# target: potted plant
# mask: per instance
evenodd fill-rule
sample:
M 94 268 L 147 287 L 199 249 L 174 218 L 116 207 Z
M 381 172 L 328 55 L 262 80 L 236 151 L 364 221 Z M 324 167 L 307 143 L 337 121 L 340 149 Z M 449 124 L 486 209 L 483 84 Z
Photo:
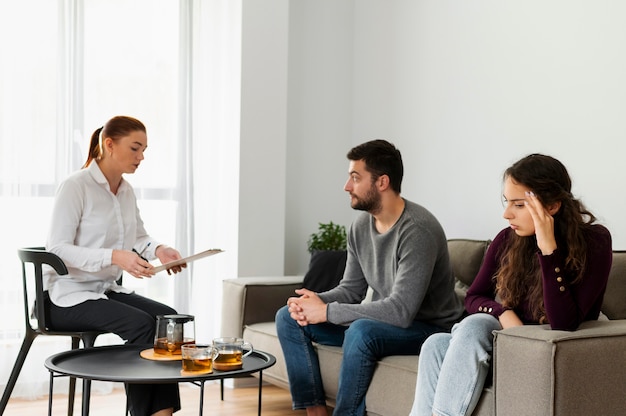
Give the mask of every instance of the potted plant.
M 311 234 L 307 244 L 309 253 L 313 253 L 315 251 L 341 250 L 346 250 L 346 230 L 343 225 L 335 224 L 332 221 L 326 224 L 322 223 L 319 223 L 318 233 Z
M 347 255 L 347 239 L 345 226 L 331 222 L 327 223 L 319 223 L 318 231 L 310 235 L 307 245 L 308 250 L 311 254 L 308 272 L 304 275 L 303 287 L 316 292 L 322 292 L 331 289 L 337 285 L 342 278 L 346 263 Z

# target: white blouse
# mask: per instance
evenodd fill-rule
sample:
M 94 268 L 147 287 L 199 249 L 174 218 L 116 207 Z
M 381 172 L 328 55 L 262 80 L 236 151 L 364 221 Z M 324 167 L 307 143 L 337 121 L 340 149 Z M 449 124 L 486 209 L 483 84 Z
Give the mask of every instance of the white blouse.
M 100 299 L 107 299 L 106 292 L 111 291 L 126 293 L 133 293 L 128 289 L 118 285 L 116 281 L 121 275 L 122 271 L 120 267 L 111 264 L 113 249 L 130 250 L 134 248 L 148 259 L 154 259 L 158 243 L 150 238 L 145 229 L 137 206 L 135 194 L 130 184 L 123 179 L 116 195 L 111 192 L 107 180 L 95 161 L 86 168 L 74 173 L 61 183 L 56 194 L 46 249 L 59 256 L 68 268 L 69 275 L 59 276 L 49 266 L 44 273 L 44 290 L 48 290 L 53 304 L 64 307 L 74 306 L 87 300 Z

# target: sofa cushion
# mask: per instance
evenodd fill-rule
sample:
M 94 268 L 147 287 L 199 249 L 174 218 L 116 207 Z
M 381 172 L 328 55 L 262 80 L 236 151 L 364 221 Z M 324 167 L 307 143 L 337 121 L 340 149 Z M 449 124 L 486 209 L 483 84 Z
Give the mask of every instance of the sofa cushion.
M 255 349 L 269 353 L 275 356 L 276 360 L 275 365 L 263 371 L 263 379 L 282 388 L 289 389 L 289 385 L 285 361 L 277 335 L 275 321 L 270 322 L 264 322 L 246 326 L 243 331 L 243 337 L 246 341 L 251 343 Z
M 315 250 L 311 255 L 308 271 L 304 276 L 303 287 L 312 291 L 320 293 L 332 289 L 338 285 L 343 275 L 347 259 L 347 250 L 335 250 L 319 251 Z
M 613 251 L 613 259 L 602 307 L 602 311 L 610 319 L 626 319 L 626 251 Z
M 410 356 L 393 356 L 385 357 L 379 361 L 366 397 L 367 411 L 367 416 L 406 416 L 411 409 L 416 380 L 418 363 L 418 355 Z M 286 368 L 281 348 L 276 333 L 276 327 L 274 322 L 265 322 L 246 326 L 243 332 L 244 339 L 253 344 L 254 348 L 267 352 L 275 356 L 277 361 L 275 365 L 263 371 L 263 379 L 285 389 L 289 388 Z M 328 405 L 334 408 L 338 388 L 339 374 L 342 358 L 342 348 L 315 344 L 321 366 L 320 368 Z M 492 386 L 484 390 L 474 415 L 493 415 L 493 407 L 494 399 Z
M 448 240 L 448 247 L 452 268 L 456 279 L 464 285 L 464 287 L 469 287 L 476 276 L 482 262 L 485 253 L 490 243 L 490 240 L 453 239 L 452 239 Z

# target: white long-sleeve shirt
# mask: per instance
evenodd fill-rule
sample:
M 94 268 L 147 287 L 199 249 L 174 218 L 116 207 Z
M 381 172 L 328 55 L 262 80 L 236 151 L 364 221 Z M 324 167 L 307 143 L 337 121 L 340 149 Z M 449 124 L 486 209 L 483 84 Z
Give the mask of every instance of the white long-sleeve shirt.
M 64 307 L 73 306 L 88 300 L 108 298 L 105 293 L 109 291 L 128 293 L 133 291 L 116 284 L 116 280 L 121 276 L 122 268 L 111 264 L 113 249 L 130 250 L 134 248 L 146 258 L 151 259 L 155 258 L 155 251 L 159 243 L 151 239 L 144 228 L 137 205 L 134 192 L 130 184 L 123 179 L 116 195 L 112 193 L 108 183 L 95 160 L 89 167 L 76 172 L 67 178 L 58 188 L 53 209 L 50 230 L 46 246 L 47 250 L 59 256 L 68 268 L 69 275 L 59 276 L 51 268 L 47 268 L 44 274 L 44 289 L 48 290 L 53 304 Z

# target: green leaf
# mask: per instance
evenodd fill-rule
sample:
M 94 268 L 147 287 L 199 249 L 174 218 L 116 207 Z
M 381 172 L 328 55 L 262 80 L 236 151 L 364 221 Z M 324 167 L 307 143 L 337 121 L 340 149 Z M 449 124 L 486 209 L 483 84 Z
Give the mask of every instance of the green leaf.
M 319 223 L 318 233 L 311 234 L 307 244 L 309 252 L 317 251 L 336 250 L 345 250 L 347 245 L 345 225 L 334 224 L 332 221 L 328 223 Z

